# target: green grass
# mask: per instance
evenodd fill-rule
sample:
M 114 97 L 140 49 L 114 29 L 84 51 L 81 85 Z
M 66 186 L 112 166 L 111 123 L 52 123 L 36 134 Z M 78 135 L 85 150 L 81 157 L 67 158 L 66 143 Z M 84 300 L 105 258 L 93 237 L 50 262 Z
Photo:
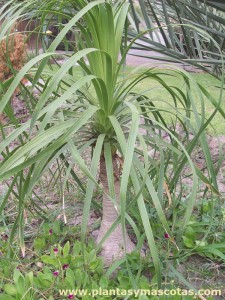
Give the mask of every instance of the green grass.
M 152 99 L 154 103 L 163 109 L 172 110 L 169 106 L 170 102 L 172 105 L 172 99 L 168 92 L 155 81 L 150 79 L 146 79 L 138 84 L 135 89 L 135 92 L 142 93 L 147 90 L 151 90 L 145 94 Z M 219 102 L 220 90 L 220 86 L 221 84 L 219 80 L 209 74 L 201 73 L 191 73 L 191 75 L 196 82 L 200 84 Z M 215 135 L 222 135 L 225 133 L 224 128 L 224 120 L 222 116 L 218 112 L 207 129 L 207 133 Z M 162 79 L 166 81 L 169 86 L 175 86 L 183 90 L 184 81 L 181 77 L 175 76 L 161 75 Z M 206 113 L 206 118 L 210 117 L 215 108 L 204 96 L 204 101 Z M 201 105 L 200 101 L 197 96 L 197 92 L 193 91 L 194 87 L 192 87 L 193 94 L 196 98 L 196 106 L 199 112 L 201 111 Z M 171 114 L 164 114 L 166 121 L 171 122 Z M 162 71 L 172 75 L 173 71 L 163 70 Z M 225 110 L 225 99 L 223 99 L 222 106 L 223 110 Z M 128 67 L 128 74 L 131 70 Z M 194 123 L 195 119 L 192 119 L 193 124 Z
M 166 121 L 170 124 L 175 119 L 169 112 L 174 111 L 175 110 L 169 106 L 173 105 L 172 98 L 166 90 L 157 82 L 153 80 L 148 78 L 137 84 L 137 85 L 133 91 L 140 94 L 142 93 L 151 98 L 154 104 L 159 107 L 168 111 L 168 113 L 163 114 Z M 221 82 L 210 74 L 202 73 L 189 73 L 197 83 L 200 84 L 214 97 L 216 101 L 219 101 L 220 91 Z M 162 79 L 166 81 L 169 86 L 174 86 L 181 89 L 185 92 L 184 85 L 184 81 L 182 77 L 175 75 L 173 71 L 166 69 L 155 69 L 155 71 L 159 71 L 163 73 L 167 73 L 169 75 L 160 75 Z M 224 135 L 224 119 L 218 112 L 210 124 L 207 129 L 207 133 L 215 136 L 220 135 Z M 206 118 L 210 117 L 215 108 L 205 96 L 204 98 L 205 112 Z M 134 68 L 130 67 L 126 67 L 124 71 L 121 75 L 121 81 L 124 75 L 125 78 L 129 77 Z M 195 97 L 196 101 L 196 106 L 199 112 L 201 111 L 201 103 L 197 95 L 194 90 L 194 88 L 192 85 L 192 92 Z M 74 75 L 77 79 L 83 76 L 82 72 L 80 67 L 74 67 L 73 70 Z M 225 95 L 221 105 L 223 110 L 225 111 Z M 58 69 L 56 65 L 52 65 L 53 70 L 49 72 L 54 72 Z M 136 71 L 136 73 L 143 71 L 143 68 Z M 191 119 L 194 126 L 195 119 Z

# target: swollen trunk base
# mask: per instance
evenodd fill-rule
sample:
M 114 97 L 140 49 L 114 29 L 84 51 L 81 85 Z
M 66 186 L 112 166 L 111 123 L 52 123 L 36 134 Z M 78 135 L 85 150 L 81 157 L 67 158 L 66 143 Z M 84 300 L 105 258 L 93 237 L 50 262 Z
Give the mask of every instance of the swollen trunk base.
M 125 237 L 123 237 L 122 227 L 120 223 L 109 236 L 103 244 L 101 251 L 101 255 L 104 259 L 105 265 L 110 265 L 114 261 L 118 260 L 124 257 L 126 253 L 130 253 L 134 250 L 135 246 L 128 235 L 127 231 L 125 231 Z M 99 234 L 97 239 L 97 243 L 101 243 L 100 242 L 104 236 L 109 230 L 112 225 L 118 218 L 118 214 L 112 201 L 103 193 L 103 216 L 102 220 Z M 115 153 L 112 157 L 113 170 L 114 174 L 114 185 L 116 198 L 119 206 L 120 186 L 119 175 L 119 171 L 117 163 L 116 155 Z M 104 156 L 102 156 L 100 162 L 100 177 L 101 183 L 105 192 L 109 194 L 107 175 L 105 161 Z

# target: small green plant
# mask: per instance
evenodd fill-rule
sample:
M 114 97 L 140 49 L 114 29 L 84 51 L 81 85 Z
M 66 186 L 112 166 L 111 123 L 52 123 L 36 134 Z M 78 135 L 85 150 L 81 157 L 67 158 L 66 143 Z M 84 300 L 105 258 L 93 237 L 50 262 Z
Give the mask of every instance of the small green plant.
M 85 300 L 94 299 L 87 296 L 80 296 L 76 297 L 68 292 L 66 296 L 60 296 L 59 290 L 74 290 L 79 289 L 87 290 L 87 294 L 93 290 L 105 289 L 109 290 L 118 288 L 125 291 L 133 290 L 133 286 L 130 279 L 131 273 L 136 279 L 136 289 L 153 290 L 157 288 L 157 280 L 153 264 L 149 258 L 149 251 L 142 258 L 137 251 L 127 255 L 130 270 L 127 269 L 127 264 L 125 260 L 121 263 L 119 269 L 113 268 L 105 269 L 102 258 L 96 255 L 94 240 L 90 239 L 84 250 L 80 239 L 76 238 L 75 242 L 70 243 L 71 235 L 77 236 L 77 232 L 71 232 L 75 229 L 63 225 L 60 221 L 42 223 L 28 252 L 32 254 L 29 259 L 25 259 L 20 258 L 19 253 L 14 252 L 15 260 L 0 259 L 0 300 L 18 300 L 22 299 L 29 300 L 35 300 L 80 299 Z M 175 289 L 181 286 L 174 273 L 165 269 L 169 266 L 162 260 L 165 277 L 163 279 L 162 289 Z M 161 246 L 160 257 L 165 256 L 165 252 L 171 251 L 169 240 L 170 236 L 164 233 L 158 242 Z M 193 231 L 193 226 L 191 223 L 187 228 L 184 236 L 191 241 L 196 246 L 195 240 L 199 236 Z M 138 299 L 148 299 L 161 300 L 161 297 L 139 295 L 139 297 L 130 297 L 131 300 Z M 2 245 L 2 251 L 7 250 L 8 239 L 6 239 Z M 178 295 L 172 299 L 180 300 L 187 299 L 192 300 L 194 297 L 184 298 Z M 104 300 L 112 298 L 103 295 L 96 298 Z M 187 253 L 185 249 L 181 252 L 185 255 Z M 201 249 L 202 245 L 198 245 L 198 249 Z M 187 248 L 189 252 L 193 248 Z M 124 299 L 118 296 L 116 299 Z M 196 218 L 201 217 L 196 214 Z M 155 231 L 156 236 L 159 231 Z M 177 260 L 181 260 L 180 256 Z
M 68 228 L 62 231 L 62 223 L 58 221 L 51 223 L 43 223 L 33 243 L 32 250 L 34 255 L 30 260 L 24 259 L 13 263 L 4 259 L 0 261 L 0 271 L 1 283 L 0 288 L 2 292 L 0 296 L 0 300 L 25 299 L 25 300 L 42 299 L 58 299 L 59 295 L 59 290 L 85 289 L 89 291 L 93 289 L 100 289 L 115 288 L 119 286 L 124 289 L 132 288 L 127 270 L 124 263 L 122 264 L 116 278 L 110 277 L 110 273 L 107 273 L 104 267 L 102 258 L 96 256 L 95 245 L 94 241 L 90 239 L 88 245 L 83 249 L 80 241 L 76 240 L 72 246 L 69 241 L 65 241 L 66 236 L 68 237 L 65 233 L 69 231 Z M 148 266 L 143 262 L 140 266 L 140 257 L 138 253 L 129 254 L 129 261 L 132 265 L 132 273 L 140 274 L 138 282 L 140 288 L 147 288 L 149 284 L 147 277 L 142 274 Z M 58 243 L 62 236 L 64 236 L 64 241 Z M 89 299 L 86 296 L 81 299 Z M 108 299 L 108 297 L 104 297 L 101 299 Z
M 187 258 L 190 255 L 196 253 L 202 256 L 208 257 L 214 261 L 223 262 L 225 258 L 225 233 L 224 235 L 225 226 L 224 209 L 221 203 L 218 199 L 211 200 L 207 199 L 198 200 L 198 201 L 193 214 L 185 231 L 182 237 L 183 245 L 181 242 L 181 247 L 185 247 L 187 249 L 185 257 Z M 180 213 L 181 215 L 183 210 L 181 210 Z M 180 258 L 183 256 L 181 254 Z

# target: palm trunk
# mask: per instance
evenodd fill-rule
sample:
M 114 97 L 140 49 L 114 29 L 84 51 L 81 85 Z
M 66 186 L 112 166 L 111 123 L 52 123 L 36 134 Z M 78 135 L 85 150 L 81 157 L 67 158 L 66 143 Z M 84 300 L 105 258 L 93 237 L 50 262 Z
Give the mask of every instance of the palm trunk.
M 122 226 L 118 225 L 115 229 L 103 244 L 101 254 L 103 256 L 105 264 L 108 265 L 114 261 L 120 259 L 125 256 L 125 248 L 127 253 L 129 253 L 133 250 L 135 246 L 128 236 L 127 232 L 125 232 L 125 239 L 124 241 L 122 230 Z M 111 200 L 103 193 L 103 216 L 102 220 L 99 234 L 97 239 L 97 243 L 99 243 L 103 237 L 107 232 L 116 220 L 118 216 L 118 214 Z M 114 173 L 114 179 L 115 193 L 117 201 L 119 202 L 120 190 L 119 171 L 117 163 L 116 154 L 112 156 L 113 169 Z M 106 166 L 103 154 L 100 161 L 100 180 L 104 190 L 108 195 L 109 193 L 108 182 L 107 177 Z

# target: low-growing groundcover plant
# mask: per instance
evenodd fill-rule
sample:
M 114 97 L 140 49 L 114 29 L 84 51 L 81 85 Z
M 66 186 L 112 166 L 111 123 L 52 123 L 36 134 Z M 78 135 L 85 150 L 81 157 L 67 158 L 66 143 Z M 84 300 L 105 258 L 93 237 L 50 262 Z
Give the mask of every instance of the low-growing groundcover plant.
M 65 226 L 60 220 L 52 222 L 45 222 L 41 225 L 38 233 L 32 244 L 32 251 L 28 251 L 27 258 L 22 260 L 16 258 L 12 260 L 1 259 L 0 264 L 0 288 L 2 292 L 0 295 L 0 300 L 25 299 L 84 299 L 111 299 L 113 294 L 113 299 L 124 299 L 126 291 L 130 293 L 129 299 L 193 299 L 193 296 L 185 296 L 185 288 L 179 295 L 163 298 L 163 296 L 157 297 L 156 292 L 157 285 L 155 277 L 149 279 L 149 270 L 152 270 L 152 264 L 148 257 L 140 257 L 136 251 L 128 255 L 128 260 L 132 267 L 132 273 L 136 275 L 136 294 L 134 294 L 134 289 L 125 262 L 121 264 L 116 276 L 111 276 L 112 269 L 104 270 L 104 266 L 102 258 L 96 256 L 95 243 L 90 238 L 83 252 L 81 242 L 73 238 L 81 228 Z M 202 217 L 205 222 L 208 215 L 206 212 L 202 214 L 199 206 L 199 212 L 192 220 L 193 224 L 198 230 L 198 234 L 194 233 L 188 226 L 185 235 L 186 241 L 192 239 L 193 243 L 203 228 L 197 220 Z M 163 283 L 161 289 L 174 290 L 181 287 L 182 282 L 178 281 L 173 273 L 168 272 L 167 277 L 167 281 Z M 7 252 L 8 237 L 4 236 L 4 243 L 1 243 L 1 253 Z M 202 246 L 198 248 L 199 253 L 213 259 L 207 251 L 207 247 Z M 168 236 L 165 234 L 163 246 L 164 248 L 168 240 Z M 213 271 L 210 271 L 206 279 L 213 277 Z M 186 257 L 190 248 L 189 244 L 185 253 Z M 220 291 L 220 284 L 213 287 Z M 224 239 L 223 233 L 221 232 L 220 238 Z M 111 297 L 106 294 L 111 292 Z M 146 296 L 151 292 L 152 296 Z M 208 300 L 214 297 L 207 297 Z M 208 289 L 208 284 L 204 287 Z M 191 290 L 196 291 L 191 286 Z M 114 292 L 118 294 L 116 298 Z M 180 262 L 183 259 L 179 257 Z
M 1 276 L 10 280 L 2 286 L 4 292 L 0 295 L 0 299 L 25 299 L 78 299 L 72 294 L 73 288 L 87 290 L 89 292 L 100 289 L 115 289 L 119 286 L 123 290 L 133 289 L 125 265 L 122 265 L 119 272 L 116 277 L 110 278 L 108 272 L 104 271 L 102 257 L 97 257 L 96 254 L 94 242 L 90 239 L 82 254 L 82 246 L 80 241 L 73 241 L 73 247 L 68 240 L 62 247 L 57 242 L 61 235 L 67 238 L 68 230 L 58 221 L 53 223 L 44 223 L 38 236 L 34 241 L 33 250 L 37 256 L 33 261 L 31 266 L 28 259 L 22 263 L 5 261 L 1 262 L 0 267 Z M 146 289 L 149 287 L 149 281 L 146 276 L 141 275 L 137 281 L 139 288 Z M 141 269 L 139 264 L 140 257 L 134 254 L 127 259 L 132 260 L 133 269 L 137 271 Z M 82 299 L 93 299 L 93 297 L 83 295 Z M 96 299 L 109 299 L 109 297 L 100 296 Z M 143 264 L 142 269 L 146 270 L 148 266 Z M 62 295 L 64 289 L 66 294 Z
M 2 83 L 2 97 L 0 103 L 0 112 L 4 111 L 12 122 L 6 126 L 1 125 L 2 139 L 0 149 L 2 157 L 0 165 L 0 180 L 4 184 L 5 192 L 1 200 L 0 212 L 2 213 L 10 198 L 14 200 L 17 214 L 10 229 L 9 246 L 18 235 L 23 258 L 26 257 L 24 238 L 24 210 L 37 211 L 43 215 L 43 210 L 36 196 L 36 190 L 42 177 L 53 165 L 57 159 L 61 159 L 67 168 L 65 183 L 71 175 L 78 186 L 85 191 L 81 232 L 82 255 L 85 256 L 88 220 L 95 188 L 100 187 L 103 192 L 103 215 L 94 255 L 99 252 L 103 258 L 105 265 L 112 265 L 114 269 L 125 261 L 132 287 L 137 285 L 137 278 L 132 275 L 132 264 L 126 255 L 134 250 L 144 257 L 144 247 L 150 252 L 149 260 L 153 264 L 158 286 L 161 287 L 162 271 L 172 252 L 178 256 L 182 248 L 184 236 L 191 219 L 193 208 L 199 192 L 213 200 L 219 197 L 216 176 L 218 169 L 213 165 L 204 131 L 217 112 L 224 114 L 220 107 L 222 92 L 219 100 L 215 99 L 201 86 L 196 83 L 189 74 L 179 70 L 173 71 L 174 86 L 169 86 L 161 77 L 162 71 L 153 68 L 142 71 L 138 68 L 125 77 L 122 72 L 127 53 L 131 45 L 126 38 L 128 3 L 120 2 L 115 5 L 105 0 L 91 1 L 67 1 L 61 5 L 56 1 L 31 1 L 16 2 L 7 9 L 11 21 L 7 23 L 7 14 L 1 30 L 0 39 L 5 40 L 14 22 L 20 17 L 25 18 L 32 15 L 43 21 L 44 28 L 54 14 L 60 20 L 66 15 L 68 23 L 63 25 L 61 31 L 49 47 L 45 47 L 45 52 L 29 60 L 20 71 L 14 70 L 14 77 L 10 80 Z M 138 82 L 148 77 L 158 82 L 160 88 L 165 89 L 173 100 L 168 103 L 168 110 L 161 110 L 156 101 L 145 94 L 148 89 L 138 94 L 133 91 Z M 58 65 L 51 69 L 51 58 L 57 55 L 55 50 L 68 31 L 76 28 L 77 49 L 71 54 L 66 54 L 67 60 L 62 66 Z M 29 107 L 30 118 L 22 124 L 9 111 L 11 97 L 19 85 L 21 89 L 21 96 Z M 176 224 L 176 209 L 182 196 L 182 178 L 186 167 L 192 182 L 192 187 L 180 222 Z M 199 169 L 192 160 L 191 153 L 197 145 L 201 146 L 206 162 L 205 172 Z M 32 82 L 32 87 L 42 86 L 38 100 L 21 82 L 24 77 Z M 170 249 L 165 256 L 156 241 L 162 237 L 166 238 Z M 210 118 L 205 118 L 204 101 L 210 101 L 215 107 Z M 87 178 L 86 187 L 73 169 L 75 164 Z M 90 148 L 92 152 L 90 168 L 81 156 Z M 176 86 L 176 77 L 183 77 L 184 86 L 182 90 Z M 203 109 L 198 113 L 195 105 L 195 97 L 199 97 Z M 171 116 L 171 124 L 166 123 L 163 118 L 167 114 Z M 178 124 L 185 134 L 182 138 L 177 132 Z M 224 258 L 221 250 L 216 249 L 214 255 Z M 74 68 L 74 64 L 79 64 L 82 75 L 78 76 L 78 68 Z M 10 246 L 7 253 L 9 257 L 13 255 L 13 250 Z M 16 270 L 14 282 L 20 277 Z M 209 230 L 201 239 L 206 240 Z M 129 225 L 131 235 L 127 234 Z M 159 156 L 152 156 L 152 151 Z M 215 216 L 212 210 L 211 219 Z M 196 248 L 203 246 L 197 243 Z M 192 138 L 188 139 L 191 131 Z

